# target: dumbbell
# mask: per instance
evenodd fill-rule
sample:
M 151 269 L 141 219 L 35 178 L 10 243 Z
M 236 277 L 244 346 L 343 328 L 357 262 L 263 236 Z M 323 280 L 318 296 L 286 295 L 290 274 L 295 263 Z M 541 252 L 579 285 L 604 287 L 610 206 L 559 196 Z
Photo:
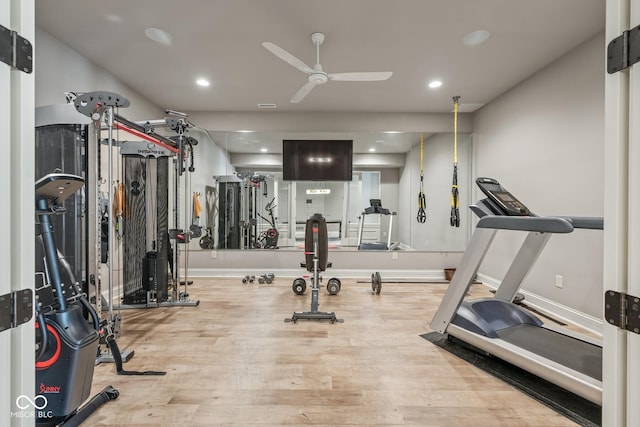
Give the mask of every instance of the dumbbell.
M 242 280 L 243 285 L 244 284 L 249 283 L 253 283 L 255 279 L 255 276 L 253 275 L 245 275 Z
M 260 276 L 259 275 L 258 282 L 261 284 L 268 283 L 266 284 L 271 284 L 275 276 L 273 273 L 268 273 Z
M 327 285 L 327 291 L 328 291 L 330 295 L 337 295 L 340 291 L 341 287 L 341 283 L 339 279 L 336 278 L 332 278 L 328 280 Z
M 292 288 L 295 294 L 298 295 L 303 295 L 306 290 L 306 281 L 302 278 L 296 278 L 293 283 Z

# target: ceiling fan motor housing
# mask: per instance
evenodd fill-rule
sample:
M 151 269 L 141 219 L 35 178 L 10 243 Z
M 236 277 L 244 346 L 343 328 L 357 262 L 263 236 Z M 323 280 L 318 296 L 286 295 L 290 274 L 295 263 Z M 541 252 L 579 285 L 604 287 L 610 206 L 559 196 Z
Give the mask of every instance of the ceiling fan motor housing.
M 326 83 L 328 80 L 327 74 L 323 72 L 316 72 L 318 71 L 310 73 L 308 78 L 309 82 L 313 83 L 317 85 Z

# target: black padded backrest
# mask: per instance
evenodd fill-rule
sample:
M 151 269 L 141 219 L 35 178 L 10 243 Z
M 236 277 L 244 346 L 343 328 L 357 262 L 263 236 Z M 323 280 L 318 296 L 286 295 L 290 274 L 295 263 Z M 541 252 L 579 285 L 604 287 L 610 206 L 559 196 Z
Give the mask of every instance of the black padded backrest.
M 326 271 L 328 254 L 328 236 L 326 220 L 321 214 L 315 214 L 306 221 L 305 236 L 305 254 L 306 267 L 309 272 L 313 271 L 313 261 L 314 239 L 317 239 L 318 245 L 318 267 L 319 271 Z

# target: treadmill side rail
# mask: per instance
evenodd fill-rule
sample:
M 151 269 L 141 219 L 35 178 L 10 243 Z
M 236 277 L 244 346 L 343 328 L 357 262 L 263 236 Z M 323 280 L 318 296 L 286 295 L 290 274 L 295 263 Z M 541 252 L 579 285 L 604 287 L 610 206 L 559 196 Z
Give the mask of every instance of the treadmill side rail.
M 457 312 L 477 273 L 477 271 L 483 260 L 495 236 L 497 230 L 493 229 L 486 229 L 478 228 L 474 233 L 448 287 L 445 295 L 430 325 L 431 329 L 441 333 L 445 333 L 448 326 Z
M 569 221 L 573 224 L 574 228 L 586 229 L 603 230 L 604 228 L 604 221 L 603 217 L 583 217 L 565 216 L 561 216 Z
M 485 216 L 480 219 L 477 225 L 478 228 L 488 228 L 506 230 L 555 233 L 569 233 L 574 230 L 574 226 L 569 219 L 561 217 L 535 217 L 515 216 L 511 217 L 505 216 Z
M 526 238 L 500 284 L 496 290 L 495 298 L 511 302 L 516 295 L 521 285 L 533 267 L 542 251 L 545 247 L 551 235 L 550 233 L 529 232 Z

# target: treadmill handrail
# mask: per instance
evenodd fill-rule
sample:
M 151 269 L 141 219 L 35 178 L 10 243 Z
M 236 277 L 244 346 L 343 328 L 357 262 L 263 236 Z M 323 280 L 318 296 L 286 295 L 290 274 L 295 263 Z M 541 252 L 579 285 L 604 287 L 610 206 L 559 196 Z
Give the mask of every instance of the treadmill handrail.
M 525 231 L 534 232 L 563 233 L 571 233 L 574 229 L 574 223 L 567 217 L 534 217 L 512 216 L 485 216 L 480 219 L 477 224 L 478 228 Z
M 604 221 L 603 217 L 582 217 L 564 216 L 560 217 L 566 219 L 572 223 L 574 228 L 587 229 L 603 230 L 604 226 Z

